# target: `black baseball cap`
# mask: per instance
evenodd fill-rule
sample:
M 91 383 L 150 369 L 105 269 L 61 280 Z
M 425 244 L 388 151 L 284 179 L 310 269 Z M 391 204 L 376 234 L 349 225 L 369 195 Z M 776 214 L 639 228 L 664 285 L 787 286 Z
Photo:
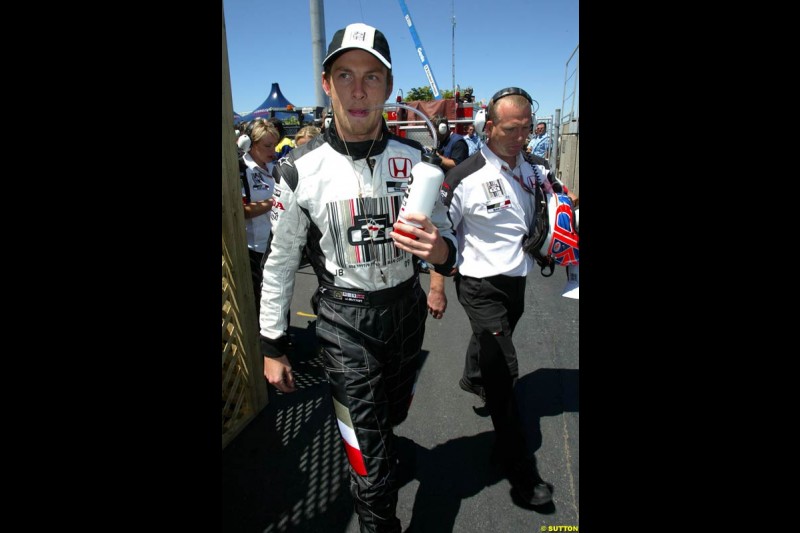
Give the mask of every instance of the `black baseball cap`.
M 336 56 L 345 51 L 353 49 L 361 49 L 372 54 L 382 62 L 387 68 L 391 70 L 391 64 L 390 49 L 384 34 L 375 28 L 362 23 L 353 23 L 344 28 L 337 31 L 334 36 L 328 48 L 326 57 L 323 62 L 323 67 L 334 60 Z

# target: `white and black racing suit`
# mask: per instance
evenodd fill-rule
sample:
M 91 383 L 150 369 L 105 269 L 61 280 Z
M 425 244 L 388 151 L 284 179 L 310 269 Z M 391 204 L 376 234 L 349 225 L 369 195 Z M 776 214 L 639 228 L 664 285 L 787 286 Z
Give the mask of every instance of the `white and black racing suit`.
M 384 122 L 382 138 L 374 143 L 370 141 L 348 143 L 349 155 L 332 122 L 326 132 L 294 150 L 275 164 L 275 205 L 278 215 L 263 272 L 260 315 L 261 347 L 265 357 L 278 357 L 287 353 L 287 314 L 292 300 L 295 278 L 304 247 L 318 279 L 320 296 L 316 332 L 325 360 L 326 373 L 331 386 L 335 413 L 350 465 L 351 491 L 363 531 L 401 531 L 395 513 L 398 488 L 395 479 L 396 456 L 392 428 L 406 418 L 411 402 L 427 315 L 427 298 L 419 282 L 414 256 L 395 247 L 389 236 L 411 176 L 411 168 L 422 159 L 421 144 L 390 134 Z M 447 262 L 433 267 L 446 276 L 457 260 L 457 245 L 441 196 L 430 218 L 450 247 Z

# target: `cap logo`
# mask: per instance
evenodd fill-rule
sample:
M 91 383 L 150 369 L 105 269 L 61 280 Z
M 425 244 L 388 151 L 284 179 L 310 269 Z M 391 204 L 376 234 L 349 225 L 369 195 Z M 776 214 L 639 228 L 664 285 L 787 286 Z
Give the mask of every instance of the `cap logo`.
M 370 48 L 374 46 L 374 30 L 370 31 L 362 25 L 358 24 L 357 27 L 351 28 L 345 39 L 343 39 L 342 47 L 350 45 L 361 47 L 368 47 Z M 350 26 L 356 26 L 355 24 Z
M 365 41 L 366 39 L 366 32 L 363 32 L 355 31 L 351 33 L 350 38 L 353 41 Z

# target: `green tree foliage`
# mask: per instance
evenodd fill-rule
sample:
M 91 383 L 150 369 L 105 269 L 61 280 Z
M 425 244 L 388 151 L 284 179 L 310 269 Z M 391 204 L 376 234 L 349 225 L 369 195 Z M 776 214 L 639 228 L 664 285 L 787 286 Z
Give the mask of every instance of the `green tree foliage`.
M 428 86 L 423 86 L 421 87 L 413 88 L 406 92 L 404 99 L 408 101 L 433 101 L 433 96 L 432 89 Z M 454 94 L 452 90 L 441 91 L 442 97 L 446 99 L 453 98 Z
M 414 101 L 428 101 L 433 100 L 433 96 L 431 88 L 428 86 L 423 86 L 421 87 L 413 88 L 407 92 L 405 96 L 405 100 Z

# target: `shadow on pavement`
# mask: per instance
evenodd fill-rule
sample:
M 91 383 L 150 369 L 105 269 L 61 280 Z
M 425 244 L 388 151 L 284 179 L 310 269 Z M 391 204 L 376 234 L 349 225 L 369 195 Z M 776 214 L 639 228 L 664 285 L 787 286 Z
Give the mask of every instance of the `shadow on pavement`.
M 268 385 L 269 403 L 222 452 L 222 520 L 224 533 L 319 533 L 343 533 L 352 519 L 353 504 L 349 489 L 348 465 L 330 398 L 330 391 L 315 336 L 315 322 L 312 318 L 304 329 L 294 326 L 289 328 L 295 346 L 292 360 L 298 390 L 286 395 Z M 420 357 L 421 367 L 429 354 L 424 349 Z
M 495 437 L 493 430 L 476 435 L 452 439 L 429 450 L 404 437 L 398 437 L 398 451 L 406 479 L 401 479 L 401 486 L 414 479 L 420 480 L 415 497 L 411 522 L 405 533 L 433 532 L 438 533 L 452 532 L 463 499 L 471 497 L 505 478 L 504 474 L 496 459 L 491 461 Z M 532 454 L 542 446 L 540 419 L 545 416 L 556 416 L 565 412 L 578 412 L 578 370 L 562 369 L 540 369 L 519 379 L 515 388 L 526 433 L 528 448 Z M 533 510 L 542 515 L 553 515 L 556 511 L 553 502 L 540 506 L 532 506 L 515 501 L 515 505 Z M 489 416 L 486 406 L 472 407 L 478 416 Z M 409 464 L 414 471 L 409 472 Z
M 314 336 L 315 323 L 312 319 L 304 330 L 294 326 L 289 331 L 294 336 L 295 350 L 293 365 L 298 389 L 292 394 L 282 394 L 269 385 L 269 403 L 226 448 L 222 455 L 222 520 L 224 533 L 331 532 L 345 532 L 354 511 L 349 489 L 347 464 L 330 400 L 329 387 Z
M 541 368 L 520 378 L 515 387 L 519 409 L 526 431 L 528 448 L 532 453 L 539 449 L 542 443 L 540 419 L 546 416 L 556 416 L 566 412 L 579 412 L 578 392 L 579 370 L 575 369 L 555 369 Z
M 463 499 L 473 496 L 485 488 L 498 482 L 504 477 L 499 466 L 491 465 L 489 459 L 494 441 L 494 433 L 490 431 L 474 435 L 452 439 L 429 450 L 402 436 L 397 437 L 397 448 L 400 456 L 401 472 L 407 476 L 401 480 L 401 486 L 414 479 L 420 480 L 414 501 L 412 519 L 405 532 L 452 532 Z M 413 463 L 413 472 L 409 472 L 404 464 Z

